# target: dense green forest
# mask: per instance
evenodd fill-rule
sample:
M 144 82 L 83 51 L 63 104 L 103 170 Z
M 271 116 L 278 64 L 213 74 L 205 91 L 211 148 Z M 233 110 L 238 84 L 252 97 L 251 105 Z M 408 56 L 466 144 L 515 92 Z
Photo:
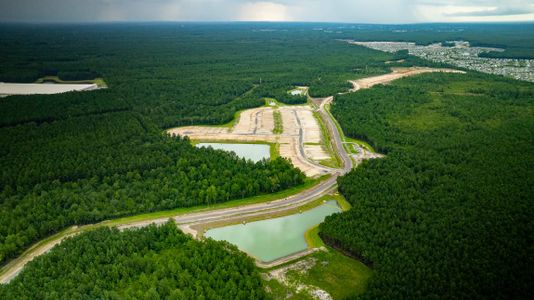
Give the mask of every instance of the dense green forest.
M 387 72 L 384 62 L 395 56 L 355 47 L 330 39 L 305 27 L 285 32 L 257 32 L 264 24 L 231 24 L 227 25 L 199 24 L 110 24 L 104 25 L 2 25 L 0 32 L 0 81 L 32 82 L 43 76 L 57 76 L 61 79 L 86 79 L 91 76 L 102 76 L 109 88 L 96 91 L 50 95 L 12 96 L 0 99 L 0 265 L 16 256 L 32 243 L 71 225 L 90 223 L 110 218 L 146 212 L 220 202 L 279 191 L 303 183 L 303 175 L 283 159 L 252 164 L 224 152 L 193 148 L 187 140 L 169 137 L 162 133 L 163 129 L 174 126 L 196 124 L 219 124 L 231 121 L 238 110 L 265 105 L 264 97 L 274 97 L 283 102 L 294 104 L 306 102 L 306 98 L 288 95 L 288 91 L 296 85 L 311 85 L 311 92 L 317 95 L 329 95 L 344 87 L 347 79 Z
M 330 244 L 349 252 L 376 269 L 369 288 L 362 297 L 370 299 L 458 298 L 527 299 L 531 297 L 534 277 L 534 167 L 534 85 L 487 75 L 469 74 L 429 74 L 397 81 L 392 84 L 337 97 L 331 110 L 348 136 L 367 140 L 380 152 L 387 154 L 386 158 L 367 162 L 339 180 L 339 190 L 353 206 L 349 212 L 329 217 L 320 227 L 322 237 Z
M 13 82 L 31 82 L 45 75 L 60 75 L 64 72 L 94 72 L 104 77 L 110 89 L 85 95 L 79 94 L 57 96 L 11 97 L 3 100 L 6 109 L 0 111 L 0 124 L 17 124 L 22 122 L 61 119 L 72 115 L 89 114 L 101 111 L 129 109 L 138 112 L 154 121 L 158 126 L 165 127 L 194 124 L 222 124 L 230 121 L 238 109 L 260 106 L 259 97 L 283 95 L 284 89 L 297 85 L 311 86 L 312 96 L 328 96 L 346 88 L 346 80 L 389 71 L 383 63 L 393 55 L 362 48 L 356 51 L 351 46 L 327 37 L 322 33 L 312 31 L 308 26 L 287 31 L 259 32 L 266 24 L 211 25 L 207 24 L 118 24 L 114 25 L 56 26 L 3 26 L 0 32 L 0 40 L 3 46 L 0 50 L 0 81 Z M 57 107 L 58 102 L 69 108 Z
M 60 122 L 22 125 L 0 129 L 2 158 L 0 162 L 2 183 L 0 211 L 0 261 L 4 261 L 16 255 L 32 242 L 47 236 L 69 225 L 91 223 L 105 219 L 138 213 L 215 203 L 278 191 L 303 183 L 304 175 L 287 161 L 281 158 L 268 162 L 251 163 L 232 154 L 207 148 L 196 149 L 185 139 L 169 137 L 134 113 L 124 112 L 73 118 Z
M 222 151 L 193 147 L 187 139 L 165 135 L 164 128 L 195 124 L 220 124 L 230 122 L 239 110 L 264 105 L 266 96 L 292 105 L 305 102 L 305 98 L 286 93 L 295 86 L 309 86 L 313 97 L 336 95 L 350 87 L 346 80 L 386 73 L 391 66 L 438 66 L 403 53 L 389 54 L 346 44 L 337 38 L 411 40 L 421 43 L 465 38 L 478 45 L 507 47 L 505 55 L 518 56 L 531 55 L 532 38 L 526 38 L 525 31 L 498 25 L 484 35 L 476 25 L 431 25 L 428 30 L 415 25 L 402 27 L 336 24 L 336 33 L 314 30 L 317 24 L 251 23 L 221 24 L 165 23 L 159 24 L 53 25 L 0 25 L 0 82 L 33 82 L 44 76 L 56 76 L 67 81 L 103 77 L 109 89 L 53 95 L 11 96 L 0 100 L 0 265 L 19 254 L 31 244 L 68 226 L 146 212 L 220 202 L 278 191 L 304 183 L 304 176 L 283 159 L 253 163 Z M 339 180 L 340 190 L 354 206 L 350 212 L 330 218 L 322 228 L 323 239 L 360 257 L 377 270 L 366 297 L 374 298 L 459 297 L 522 298 L 532 282 L 533 257 L 533 135 L 533 85 L 469 72 L 469 76 L 437 74 L 402 80 L 393 85 L 336 97 L 333 111 L 347 135 L 367 140 L 388 158 L 369 162 Z M 166 227 L 120 233 L 113 230 L 100 230 L 71 239 L 31 265 L 35 278 L 29 270 L 0 292 L 0 299 L 47 291 L 93 293 L 94 298 L 150 298 L 153 291 L 171 296 L 169 287 L 179 287 L 173 297 L 197 298 L 199 290 L 209 299 L 213 293 L 230 298 L 261 297 L 253 271 L 248 271 L 248 262 L 229 245 L 195 242 Z M 159 267 L 201 278 L 194 287 L 161 273 Z M 219 281 L 233 282 L 227 278 L 240 278 L 235 289 L 244 289 L 244 294 L 225 294 Z M 45 285 L 38 276 L 46 267 L 66 275 Z M 97 264 L 84 266 L 98 256 L 80 254 L 94 243 L 99 251 L 110 248 Z M 117 271 L 110 259 L 125 253 L 116 263 L 130 271 L 117 280 L 105 283 Z M 207 278 L 204 273 L 234 265 L 237 274 Z M 189 263 L 198 258 L 212 261 L 215 255 L 220 259 L 207 266 Z M 78 280 L 90 280 L 94 277 L 97 283 L 80 285 Z M 58 294 L 56 298 L 77 298 L 75 294 Z M 102 264 L 111 271 L 97 275 Z M 384 64 L 402 58 L 404 63 Z M 159 261 L 177 262 L 166 267 Z M 138 262 L 144 269 L 133 269 Z M 75 277 L 86 271 L 89 276 Z
M 170 222 L 159 227 L 154 225 L 141 229 L 120 231 L 116 229 L 103 228 L 68 239 L 45 255 L 38 257 L 28 265 L 20 275 L 7 285 L 0 285 L 0 299 L 244 299 L 266 299 L 260 276 L 251 258 L 230 244 L 211 240 L 197 241 L 179 231 L 174 223 Z

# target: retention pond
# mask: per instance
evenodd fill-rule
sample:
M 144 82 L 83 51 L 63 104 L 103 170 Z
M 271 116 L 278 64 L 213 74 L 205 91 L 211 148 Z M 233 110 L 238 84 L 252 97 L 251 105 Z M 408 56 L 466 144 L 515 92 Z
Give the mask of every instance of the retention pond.
M 310 210 L 297 214 L 254 222 L 211 229 L 205 233 L 205 237 L 210 237 L 216 240 L 225 240 L 235 245 L 241 250 L 263 262 L 268 263 L 286 256 L 306 250 L 308 247 L 304 237 L 306 230 L 324 221 L 325 217 L 341 211 L 336 201 L 332 200 Z
M 236 153 L 240 157 L 257 162 L 263 159 L 270 159 L 270 146 L 266 144 L 256 144 L 234 143 L 198 143 L 195 147 L 211 147 L 215 149 L 227 151 Z

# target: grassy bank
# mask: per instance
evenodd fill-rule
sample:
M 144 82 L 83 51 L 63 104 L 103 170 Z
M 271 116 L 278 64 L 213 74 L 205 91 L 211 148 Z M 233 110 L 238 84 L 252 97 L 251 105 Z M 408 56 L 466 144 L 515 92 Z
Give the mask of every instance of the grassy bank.
M 298 261 L 302 264 L 310 266 L 308 270 L 288 270 L 285 276 L 287 282 L 283 284 L 276 279 L 264 280 L 264 283 L 271 297 L 275 299 L 316 299 L 309 294 L 310 287 L 315 287 L 325 291 L 331 295 L 333 299 L 342 299 L 353 298 L 364 293 L 367 287 L 369 280 L 372 277 L 373 271 L 360 262 L 344 255 L 328 247 L 325 251 L 318 251 Z M 304 288 L 297 292 L 297 286 L 303 286 Z
M 228 220 L 224 220 L 208 223 L 198 225 L 191 227 L 199 232 L 203 232 L 209 229 L 214 228 L 221 227 L 238 224 L 245 222 L 249 223 L 252 222 L 275 218 L 301 213 L 305 211 L 310 210 L 323 204 L 327 200 L 331 200 L 335 196 L 326 195 L 315 200 L 311 202 L 305 204 L 301 206 L 289 208 L 284 210 L 268 213 L 263 214 L 259 216 L 251 216 L 253 217 L 244 216 L 240 218 L 238 217 Z M 330 176 L 326 176 L 325 179 Z
M 281 114 L 279 110 L 277 109 L 273 111 L 274 125 L 273 134 L 282 134 L 283 132 L 283 123 Z
M 319 235 L 319 223 L 306 231 L 304 237 L 309 248 L 317 248 L 325 246 L 324 242 L 321 239 Z M 351 207 L 350 203 L 346 200 L 343 196 L 336 192 L 336 193 L 323 196 L 317 200 L 321 203 L 325 201 L 331 200 L 335 200 L 342 210 L 343 211 L 348 211 Z

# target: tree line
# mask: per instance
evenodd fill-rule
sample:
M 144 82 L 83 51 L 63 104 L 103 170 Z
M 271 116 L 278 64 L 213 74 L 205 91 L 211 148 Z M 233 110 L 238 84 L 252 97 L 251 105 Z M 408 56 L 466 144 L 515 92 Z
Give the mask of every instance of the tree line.
M 303 183 L 304 175 L 283 158 L 255 163 L 239 158 L 235 154 L 217 150 L 193 147 L 186 138 L 172 137 L 161 133 L 160 129 L 137 113 L 121 112 L 72 118 L 58 122 L 39 124 L 28 124 L 0 129 L 1 160 L 0 219 L 0 261 L 4 262 L 17 255 L 31 243 L 71 225 L 91 223 L 110 218 L 145 212 L 210 204 L 283 190 Z
M 388 157 L 367 162 L 338 180 L 339 190 L 353 206 L 350 211 L 327 218 L 320 228 L 322 237 L 330 244 L 351 253 L 375 269 L 375 274 L 363 298 L 373 299 L 426 298 L 460 298 L 527 299 L 531 296 L 534 265 L 534 210 L 532 204 L 534 193 L 534 137 L 531 133 L 534 128 L 534 85 L 488 75 L 470 73 L 466 75 L 454 74 L 430 74 L 399 80 L 392 84 L 337 97 L 331 109 L 348 136 L 363 138 Z
M 264 97 L 273 97 L 291 104 L 306 102 L 305 97 L 293 97 L 286 93 L 293 85 L 314 85 L 315 81 L 320 82 L 323 93 L 333 94 L 338 87 L 340 78 L 349 79 L 359 73 L 368 62 L 376 65 L 376 72 L 383 72 L 378 66 L 392 55 L 363 48 L 355 48 L 311 31 L 303 35 L 299 31 L 259 34 L 252 31 L 256 25 L 244 28 L 237 24 L 220 26 L 205 25 L 183 26 L 175 24 L 144 26 L 137 23 L 126 26 L 117 24 L 64 26 L 1 25 L 0 36 L 0 81 L 31 82 L 45 75 L 56 75 L 63 79 L 75 79 L 102 76 L 110 88 L 91 92 L 77 92 L 54 95 L 10 96 L 0 102 L 0 265 L 19 254 L 30 244 L 71 225 L 95 222 L 105 219 L 145 212 L 219 202 L 279 191 L 303 183 L 303 175 L 283 159 L 253 164 L 221 151 L 193 148 L 187 139 L 167 137 L 161 129 L 183 125 L 228 123 L 238 110 L 264 105 Z
M 162 226 L 151 225 L 145 228 L 120 231 L 116 229 L 102 228 L 67 239 L 48 253 L 36 258 L 28 264 L 22 272 L 7 285 L 0 285 L 0 298 L 9 299 L 164 299 L 265 299 L 266 295 L 263 289 L 261 278 L 251 258 L 230 244 L 211 240 L 197 241 L 181 232 L 172 221 Z

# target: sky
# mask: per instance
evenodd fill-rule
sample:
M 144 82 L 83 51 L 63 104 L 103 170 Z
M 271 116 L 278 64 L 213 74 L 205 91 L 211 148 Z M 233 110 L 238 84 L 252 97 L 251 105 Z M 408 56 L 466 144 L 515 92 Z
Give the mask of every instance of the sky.
M 367 23 L 397 24 L 402 23 L 447 22 L 489 22 L 534 21 L 534 0 L 0 0 L 0 22 L 105 22 L 128 21 L 289 21 Z

